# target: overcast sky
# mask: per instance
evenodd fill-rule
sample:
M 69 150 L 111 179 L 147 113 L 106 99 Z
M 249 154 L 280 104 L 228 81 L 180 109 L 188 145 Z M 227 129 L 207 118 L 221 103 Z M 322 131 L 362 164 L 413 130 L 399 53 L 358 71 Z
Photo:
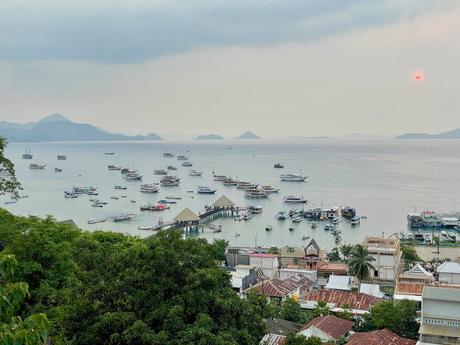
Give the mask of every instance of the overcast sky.
M 51 113 L 60 112 L 76 122 L 89 122 L 110 131 L 133 133 L 217 133 L 230 136 L 249 129 L 263 136 L 318 135 L 339 136 L 354 133 L 390 135 L 408 131 L 437 132 L 460 127 L 460 98 L 458 90 L 460 55 L 460 7 L 455 1 L 413 0 L 335 0 L 203 0 L 199 1 L 183 0 L 78 0 L 1 0 L 0 8 L 0 120 L 20 122 L 34 121 Z M 423 80 L 413 80 L 414 72 L 423 75 Z

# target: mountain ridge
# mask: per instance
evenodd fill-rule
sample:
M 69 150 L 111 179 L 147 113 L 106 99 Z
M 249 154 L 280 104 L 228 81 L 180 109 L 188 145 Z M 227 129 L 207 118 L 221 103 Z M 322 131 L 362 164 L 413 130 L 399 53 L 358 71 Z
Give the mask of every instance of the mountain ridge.
M 396 139 L 450 139 L 460 139 L 460 128 L 459 128 L 448 131 L 436 134 L 420 133 L 407 133 L 397 136 Z

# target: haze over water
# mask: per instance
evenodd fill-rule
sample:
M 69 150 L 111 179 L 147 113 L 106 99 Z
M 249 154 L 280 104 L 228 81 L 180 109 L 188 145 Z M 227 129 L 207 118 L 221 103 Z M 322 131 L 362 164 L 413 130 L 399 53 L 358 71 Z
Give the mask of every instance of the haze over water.
M 142 236 L 150 235 L 149 231 L 138 230 L 138 226 L 155 225 L 161 217 L 166 223 L 187 206 L 197 213 L 224 194 L 240 206 L 263 205 L 263 213 L 247 221 L 236 222 L 229 218 L 220 218 L 214 224 L 222 224 L 222 232 L 217 234 L 208 229 L 198 235 L 208 238 L 223 238 L 235 245 L 302 245 L 302 236 L 310 236 L 325 248 L 335 247 L 334 236 L 324 231 L 322 225 L 312 230 L 307 220 L 293 226 L 289 219 L 282 223 L 274 219 L 275 212 L 300 206 L 283 204 L 282 197 L 288 195 L 302 195 L 310 201 L 305 208 L 318 207 L 351 206 L 356 208 L 359 215 L 368 217 L 353 229 L 345 219 L 340 224 L 342 243 L 358 243 L 368 235 L 378 236 L 407 231 L 406 215 L 409 211 L 428 209 L 448 212 L 455 208 L 455 200 L 460 194 L 460 140 L 370 140 L 314 139 L 301 141 L 272 141 L 266 140 L 125 142 L 8 144 L 7 155 L 15 163 L 18 178 L 25 189 L 20 193 L 30 198 L 19 200 L 17 204 L 3 205 L 7 197 L 2 197 L 2 206 L 15 214 L 44 216 L 49 214 L 60 220 L 72 218 L 81 228 L 91 230 L 102 229 Z M 144 177 L 143 183 L 159 182 L 160 177 L 153 174 L 153 169 L 165 169 L 170 164 L 179 168 L 174 173 L 182 179 L 179 187 L 162 187 L 158 194 L 144 194 L 139 192 L 140 182 L 125 182 L 119 171 L 107 171 L 107 164 L 115 164 L 139 170 Z M 213 180 L 212 170 L 234 178 L 280 187 L 280 194 L 271 194 L 268 199 L 246 199 L 243 190 L 225 186 Z M 92 208 L 89 196 L 84 195 L 76 199 L 64 199 L 64 191 L 80 185 L 98 186 L 99 200 L 109 202 L 104 208 Z M 139 204 L 156 201 L 170 195 L 183 197 L 171 209 L 163 212 L 139 212 Z M 89 219 L 111 216 L 119 213 L 137 213 L 139 217 L 131 222 L 115 223 L 109 221 L 94 225 L 86 225 Z M 280 173 L 299 172 L 309 176 L 307 183 L 279 182 Z M 188 155 L 194 167 L 186 168 L 175 158 L 161 157 L 165 151 Z M 198 185 L 208 185 L 217 188 L 216 195 L 202 195 L 187 193 L 188 189 L 196 191 Z M 48 165 L 46 170 L 30 170 L 30 162 L 42 162 Z M 192 168 L 205 171 L 202 177 L 188 177 L 188 171 Z M 21 155 L 30 148 L 35 157 L 32 161 L 21 159 Z M 127 185 L 128 191 L 114 191 L 114 185 Z M 285 163 L 285 169 L 273 169 L 275 162 Z M 67 161 L 56 161 L 57 154 L 67 155 Z M 110 196 L 128 195 L 118 200 L 111 200 Z M 273 228 L 272 232 L 266 232 L 265 227 L 270 224 Z M 54 167 L 63 168 L 61 173 L 54 173 Z M 103 154 L 107 151 L 116 152 L 112 157 Z M 287 229 L 292 226 L 296 229 L 291 232 Z

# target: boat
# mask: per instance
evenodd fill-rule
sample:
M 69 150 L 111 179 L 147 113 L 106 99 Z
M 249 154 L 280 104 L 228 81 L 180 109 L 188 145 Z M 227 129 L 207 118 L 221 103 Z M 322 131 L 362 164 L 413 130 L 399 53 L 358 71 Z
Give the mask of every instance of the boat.
M 109 165 L 107 166 L 108 170 L 113 171 L 118 171 L 122 170 L 122 168 L 118 166 L 114 165 Z
M 235 236 L 236 237 L 238 237 L 242 235 L 240 233 L 236 233 Z
M 217 175 L 213 173 L 213 177 L 215 181 L 221 181 L 221 182 L 225 180 L 227 177 L 224 175 Z
M 337 217 L 333 217 L 331 220 L 332 223 L 334 224 L 338 224 L 339 222 L 339 218 Z
M 115 153 L 116 152 L 109 151 L 104 153 L 106 155 L 114 155 Z
M 148 203 L 150 204 L 141 205 L 140 208 L 141 211 L 163 211 L 169 209 L 169 206 L 165 204 L 159 204 L 161 203 L 155 204 L 154 204 Z
M 288 230 L 292 232 L 292 231 L 296 230 L 292 227 L 291 228 L 290 226 Z
M 87 224 L 93 224 L 105 222 L 107 218 L 100 218 L 98 219 L 91 219 L 87 221 Z
M 307 178 L 308 177 L 298 174 L 282 174 L 284 175 L 280 175 L 280 180 L 284 182 L 304 182 Z
M 56 172 L 62 172 L 62 168 L 59 168 L 55 167 L 54 170 Z
M 216 189 L 213 189 L 208 186 L 199 186 L 197 192 L 200 194 L 214 194 L 216 191 Z
M 121 214 L 113 217 L 113 221 L 116 222 L 129 221 L 135 217 L 135 215 L 131 214 Z
M 130 200 L 131 203 L 137 203 L 136 200 Z
M 360 224 L 361 217 L 355 215 L 355 216 L 350 219 L 351 225 L 356 225 Z
M 286 203 L 307 203 L 307 200 L 302 197 L 304 196 L 294 196 L 290 195 L 292 196 L 287 196 L 283 198 L 283 201 Z
M 110 198 L 113 200 L 117 200 L 120 199 L 116 196 L 111 196 Z
M 254 214 L 261 214 L 263 211 L 263 207 L 258 205 L 259 206 L 252 205 L 254 206 L 249 206 L 249 210 Z
M 18 201 L 16 200 L 12 199 L 14 200 L 8 200 L 3 203 L 7 205 L 8 204 L 14 204 Z
M 341 208 L 341 213 L 342 217 L 352 220 L 350 219 L 354 218 L 356 215 L 356 209 L 348 206 Z
M 124 177 L 126 181 L 138 181 L 142 180 L 142 175 L 135 171 L 131 172 L 128 172 Z
M 182 166 L 187 167 L 191 167 L 193 164 L 189 161 L 184 161 L 182 164 Z
M 174 154 L 169 152 L 164 152 L 163 155 L 163 157 L 167 158 L 171 158 L 174 157 Z
M 237 181 L 232 179 L 232 178 L 228 177 L 230 178 L 227 178 L 222 181 L 223 185 L 228 186 L 235 186 L 237 185 Z
M 204 171 L 200 171 L 193 169 L 189 171 L 189 176 L 202 176 L 203 172 Z
M 268 197 L 268 193 L 260 189 L 256 188 L 252 189 L 247 189 L 246 192 L 246 196 L 252 198 L 266 198 Z
M 32 155 L 31 150 L 26 150 L 24 154 L 22 155 L 22 159 L 32 159 L 33 157 L 33 153 Z
M 160 199 L 158 202 L 161 204 L 176 204 L 177 202 L 177 201 L 165 199 Z
M 160 190 L 159 189 L 155 184 L 142 184 L 140 187 L 140 192 L 145 193 L 156 193 Z
M 177 170 L 177 167 L 170 165 L 168 165 L 167 168 L 167 170 L 173 170 L 171 171 Z
M 314 222 L 311 224 L 311 228 L 313 229 L 316 229 L 318 225 L 316 222 Z
M 280 211 L 275 215 L 275 219 L 280 220 L 286 220 L 286 216 L 284 211 Z
M 273 229 L 272 225 L 268 225 L 265 227 L 265 231 L 272 231 L 272 227 Z
M 126 174 L 132 170 L 128 168 L 121 168 L 120 171 L 121 174 Z
M 156 169 L 158 170 L 154 170 L 154 174 L 157 175 L 166 175 L 169 173 L 166 170 L 162 169 Z
M 244 220 L 244 214 L 237 214 L 234 216 L 234 220 L 236 221 L 240 221 Z
M 128 188 L 126 186 L 116 185 L 114 188 L 114 189 L 119 190 L 125 190 Z
M 252 219 L 253 214 L 251 214 L 253 213 L 249 211 L 247 212 L 243 215 L 243 219 L 246 221 Z
M 77 198 L 78 196 L 78 194 L 73 192 L 74 191 L 65 191 L 64 193 L 64 197 L 67 198 Z
M 188 160 L 188 157 L 184 155 L 178 155 L 177 158 L 177 160 L 184 160 L 184 161 Z
M 268 193 L 275 193 L 279 192 L 279 188 L 276 188 L 269 185 L 265 185 L 261 186 L 262 189 L 263 190 Z
M 29 166 L 30 169 L 35 170 L 42 170 L 46 168 L 46 165 L 45 164 L 31 163 Z
M 144 230 L 151 231 L 155 230 L 155 227 L 153 226 L 138 226 L 138 230 Z
M 332 224 L 327 224 L 324 226 L 324 230 L 327 231 L 331 230 L 332 231 L 336 229 L 337 227 L 336 225 Z
M 168 186 L 166 187 L 173 186 L 179 186 L 180 180 L 181 179 L 177 177 L 172 175 L 166 175 L 165 177 L 164 175 L 160 181 L 161 186 Z
M 166 199 L 177 200 L 181 200 L 182 198 L 181 197 L 171 196 L 166 196 Z
M 456 242 L 456 236 L 454 235 L 452 235 L 446 231 L 442 230 L 440 233 L 441 240 L 451 242 Z
M 68 158 L 64 155 L 57 155 L 57 160 L 65 160 Z
M 302 240 L 305 240 L 303 241 L 310 239 L 310 236 L 304 236 L 303 235 Z
M 252 183 L 253 182 L 245 181 L 237 181 L 236 187 L 239 189 L 243 189 L 254 188 L 258 186 Z
M 279 163 L 274 164 L 274 168 L 279 169 L 283 169 L 284 167 L 284 165 L 278 162 Z
M 298 223 L 302 222 L 303 218 L 301 215 L 297 215 L 293 216 L 291 220 L 293 221 L 291 222 Z

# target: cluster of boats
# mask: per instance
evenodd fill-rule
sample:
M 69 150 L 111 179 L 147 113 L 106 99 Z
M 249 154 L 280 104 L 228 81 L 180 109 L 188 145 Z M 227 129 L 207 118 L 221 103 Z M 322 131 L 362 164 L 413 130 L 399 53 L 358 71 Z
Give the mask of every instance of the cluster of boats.
M 256 214 L 261 214 L 263 210 L 262 206 L 255 205 L 251 205 L 241 212 L 239 212 L 235 215 L 234 216 L 234 220 L 237 221 L 247 221 L 251 219 L 252 219 L 253 215 Z
M 269 185 L 259 185 L 255 183 L 249 181 L 241 180 L 236 180 L 230 177 L 223 175 L 218 175 L 213 172 L 213 176 L 214 180 L 220 182 L 225 186 L 233 186 L 237 188 L 245 191 L 245 195 L 250 198 L 267 198 L 271 193 L 275 193 L 279 192 L 279 188 L 273 187 Z
M 439 214 L 433 211 L 426 210 L 421 212 L 413 212 L 408 214 L 407 217 L 409 227 L 414 229 L 435 228 L 456 229 L 456 230 L 460 228 L 460 214 Z

